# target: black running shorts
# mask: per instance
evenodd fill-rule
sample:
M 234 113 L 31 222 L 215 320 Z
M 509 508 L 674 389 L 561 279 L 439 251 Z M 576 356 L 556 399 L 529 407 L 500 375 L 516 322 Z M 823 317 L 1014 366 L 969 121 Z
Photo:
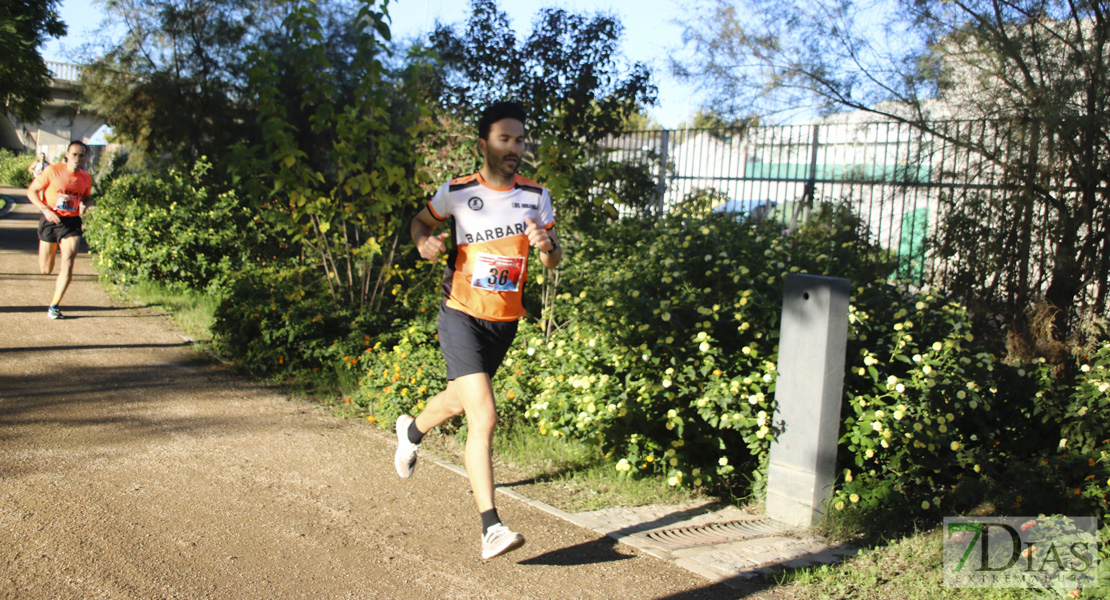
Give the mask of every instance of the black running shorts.
M 57 244 L 67 237 L 82 235 L 82 218 L 79 216 L 60 216 L 61 222 L 58 224 L 54 224 L 47 220 L 44 216 L 40 216 L 38 231 L 38 236 L 41 241 L 51 243 Z
M 517 329 L 517 321 L 501 322 L 480 319 L 448 307 L 441 302 L 438 318 L 438 329 L 439 341 L 447 366 L 447 380 L 451 381 L 463 376 L 483 372 L 492 379 L 503 360 L 515 337 Z

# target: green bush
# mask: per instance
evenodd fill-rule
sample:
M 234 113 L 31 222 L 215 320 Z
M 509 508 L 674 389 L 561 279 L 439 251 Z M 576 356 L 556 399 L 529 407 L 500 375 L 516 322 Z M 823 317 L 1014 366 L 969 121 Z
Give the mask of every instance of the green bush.
M 96 261 L 101 273 L 111 281 L 124 284 L 145 280 L 182 285 L 199 290 L 218 287 L 228 274 L 270 253 L 270 245 L 265 242 L 260 219 L 231 192 L 217 194 L 198 182 L 211 166 L 202 158 L 188 174 L 173 170 L 163 173 L 126 174 L 113 179 L 107 190 L 97 198 L 96 207 L 86 218 L 86 239 L 97 253 Z
M 259 375 L 300 377 L 309 373 L 334 374 L 340 379 L 358 379 L 368 367 L 367 353 L 404 338 L 406 329 L 422 315 L 424 297 L 435 292 L 438 280 L 427 277 L 428 267 L 417 268 L 401 265 L 391 270 L 390 299 L 380 311 L 362 310 L 338 299 L 332 294 L 318 265 L 306 264 L 295 258 L 282 261 L 262 261 L 228 277 L 213 326 L 214 342 L 219 351 L 234 359 L 240 367 Z M 434 311 L 430 312 L 432 335 L 435 329 Z
M 32 174 L 26 170 L 35 159 L 34 155 L 29 153 L 23 154 L 16 154 L 8 150 L 0 149 L 0 183 L 16 187 L 28 187 L 32 181 Z
M 853 304 L 846 382 L 846 401 L 839 457 L 841 472 L 831 508 L 873 521 L 882 516 L 913 514 L 935 518 L 970 510 L 986 502 L 998 513 L 1029 514 L 1074 511 L 1105 514 L 1110 483 L 1110 442 L 1104 418 L 1110 381 L 1110 350 L 1103 346 L 1080 370 L 1085 375 L 1075 384 L 1067 384 L 1059 369 L 1051 369 L 1042 359 L 1025 365 L 1005 365 L 975 341 L 966 309 L 928 293 L 910 294 L 873 287 L 859 290 Z
M 1110 347 L 1102 347 L 1075 369 L 1082 375 L 1074 386 L 1043 363 L 1005 365 L 976 340 L 968 311 L 934 291 L 912 292 L 889 282 L 890 266 L 882 252 L 865 244 L 857 221 L 844 210 L 824 209 L 797 231 L 785 236 L 772 224 L 717 218 L 702 220 L 621 221 L 571 245 L 554 308 L 562 327 L 549 338 L 533 320 L 522 321 L 517 338 L 494 382 L 501 418 L 511 426 L 533 427 L 541 437 L 586 439 L 625 477 L 660 476 L 673 486 L 700 487 L 714 493 L 748 494 L 762 489 L 769 445 L 776 432 L 773 418 L 782 278 L 790 271 L 846 277 L 853 281 L 837 485 L 829 508 L 834 518 L 907 527 L 916 516 L 932 519 L 990 501 L 998 512 L 1052 512 L 1062 507 L 1105 514 L 1110 473 L 1105 415 L 1110 379 Z M 442 363 L 434 338 L 435 316 L 431 310 L 403 323 L 401 332 L 368 339 L 370 347 L 354 368 L 366 373 L 354 401 L 383 423 L 416 409 L 443 388 Z
M 886 275 L 884 268 L 858 249 L 858 222 L 842 210 L 830 210 L 788 238 L 775 225 L 723 218 L 684 222 L 674 217 L 656 221 L 622 220 L 572 246 L 553 309 L 566 326 L 549 339 L 535 323 L 525 320 L 495 382 L 503 421 L 534 426 L 540 435 L 555 437 L 573 436 L 593 442 L 625 476 L 662 475 L 674 486 L 704 486 L 720 491 L 750 486 L 750 479 L 759 478 L 772 435 L 771 420 L 782 278 L 785 273 L 846 274 L 869 279 Z M 399 346 L 370 361 L 360 400 L 386 418 L 411 409 L 439 389 L 397 397 L 384 389 L 395 383 L 390 368 L 418 391 L 424 383 L 405 379 L 414 371 L 395 359 L 400 354 L 430 365 L 437 351 Z M 536 275 L 534 285 L 545 283 Z

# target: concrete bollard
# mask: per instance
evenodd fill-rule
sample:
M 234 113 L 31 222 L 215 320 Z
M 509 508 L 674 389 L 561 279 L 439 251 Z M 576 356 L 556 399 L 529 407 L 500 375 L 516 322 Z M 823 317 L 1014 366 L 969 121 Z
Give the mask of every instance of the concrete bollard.
M 781 431 L 770 447 L 766 505 L 766 515 L 772 519 L 798 527 L 812 527 L 822 518 L 835 479 L 836 457 L 841 411 L 847 335 L 850 283 L 847 279 L 792 274 L 786 276 L 779 347 L 778 374 L 775 395 L 777 406 L 775 424 Z

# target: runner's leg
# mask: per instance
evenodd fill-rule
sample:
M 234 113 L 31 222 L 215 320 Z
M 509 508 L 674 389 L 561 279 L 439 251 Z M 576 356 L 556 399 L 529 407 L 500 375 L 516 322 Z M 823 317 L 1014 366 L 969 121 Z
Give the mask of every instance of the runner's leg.
M 55 259 L 59 245 L 55 243 L 40 241 L 39 250 L 39 259 L 40 273 L 44 275 L 50 275 L 54 269 Z
M 462 402 L 455 393 L 453 388 L 449 385 L 447 389 L 441 392 L 428 401 L 424 409 L 416 418 L 417 429 L 422 433 L 426 433 L 453 417 L 463 414 L 464 410 Z
M 74 235 L 63 239 L 59 245 L 61 248 L 61 263 L 55 289 L 54 299 L 53 303 L 58 303 L 66 291 L 71 281 L 80 239 L 80 236 Z
M 485 373 L 476 373 L 461 377 L 449 382 L 448 389 L 461 399 L 467 419 L 468 430 L 464 461 L 479 512 L 483 512 L 494 508 L 494 490 L 492 460 L 492 442 L 497 419 L 494 396 L 489 376 Z

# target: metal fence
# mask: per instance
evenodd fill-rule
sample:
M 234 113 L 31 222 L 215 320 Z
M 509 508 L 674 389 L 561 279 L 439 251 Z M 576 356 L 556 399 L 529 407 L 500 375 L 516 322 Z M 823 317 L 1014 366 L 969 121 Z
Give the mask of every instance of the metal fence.
M 955 187 L 992 186 L 990 167 L 966 168 L 973 158 L 942 140 L 925 136 L 903 123 L 871 122 L 832 123 L 725 130 L 692 129 L 626 132 L 604 142 L 612 160 L 643 165 L 657 181 L 651 211 L 657 214 L 671 211 L 700 197 L 703 202 L 708 198 L 714 212 L 736 213 L 781 220 L 787 227 L 804 219 L 819 202 L 847 203 L 868 228 L 872 242 L 890 251 L 899 260 L 899 275 L 909 280 L 931 280 L 943 267 L 928 250 L 926 241 L 941 214 L 943 197 Z M 618 209 L 627 215 L 637 209 L 619 205 Z

